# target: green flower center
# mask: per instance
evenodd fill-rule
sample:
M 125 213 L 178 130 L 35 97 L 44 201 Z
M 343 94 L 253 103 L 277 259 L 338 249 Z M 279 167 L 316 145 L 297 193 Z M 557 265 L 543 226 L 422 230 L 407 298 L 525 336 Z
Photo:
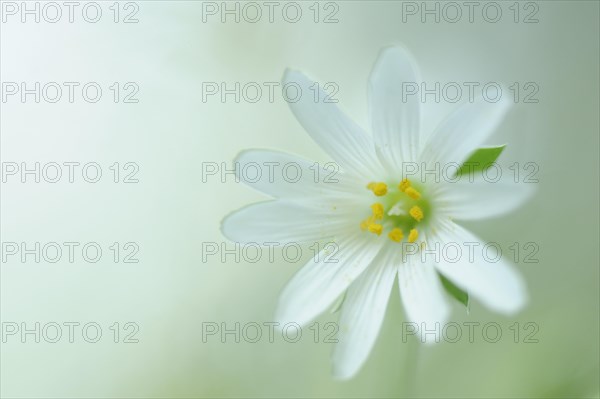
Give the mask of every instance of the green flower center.
M 374 203 L 371 207 L 372 215 L 365 219 L 360 224 L 360 228 L 364 231 L 372 233 L 377 235 L 381 235 L 384 229 L 388 230 L 388 238 L 395 242 L 401 242 L 404 238 L 405 234 L 408 234 L 407 242 L 415 242 L 418 237 L 418 231 L 417 226 L 426 222 L 431 213 L 431 205 L 424 195 L 424 189 L 421 185 L 410 182 L 408 179 L 403 179 L 396 189 L 390 191 L 387 184 L 382 182 L 373 182 L 368 184 L 367 188 L 372 191 L 374 195 L 382 199 L 378 202 Z

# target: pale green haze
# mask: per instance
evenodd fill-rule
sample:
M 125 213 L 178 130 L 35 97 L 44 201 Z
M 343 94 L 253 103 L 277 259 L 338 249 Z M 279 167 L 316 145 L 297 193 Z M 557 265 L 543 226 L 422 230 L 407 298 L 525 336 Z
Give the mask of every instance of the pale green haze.
M 278 3 L 271 11 L 264 3 L 179 1 L 96 2 L 102 13 L 95 24 L 81 16 L 86 2 L 79 2 L 69 23 L 69 9 L 57 1 L 62 16 L 55 23 L 56 9 L 38 2 L 40 23 L 20 8 L 34 9 L 36 2 L 3 2 L 0 36 L 0 157 L 2 162 L 0 304 L 0 396 L 8 398 L 377 397 L 492 398 L 600 397 L 599 263 L 600 5 L 598 1 L 518 1 L 478 2 L 469 21 L 469 8 L 458 1 L 459 13 L 445 2 L 351 1 Z M 523 206 L 501 217 L 461 223 L 483 240 L 496 242 L 527 284 L 528 304 L 519 314 L 508 316 L 494 313 L 459 290 L 449 296 L 452 324 L 439 344 L 423 345 L 406 333 L 406 317 L 396 283 L 393 287 L 381 331 L 367 360 L 354 378 L 342 382 L 332 377 L 333 334 L 340 312 L 326 312 L 304 328 L 298 342 L 288 342 L 276 328 L 272 343 L 268 338 L 282 288 L 316 251 L 306 245 L 295 262 L 284 259 L 279 248 L 271 261 L 266 251 L 254 262 L 254 248 L 221 257 L 221 246 L 236 247 L 222 235 L 221 220 L 233 211 L 269 197 L 237 181 L 230 171 L 238 153 L 255 147 L 288 152 L 324 165 L 333 159 L 308 136 L 282 96 L 280 82 L 287 68 L 305 73 L 329 93 L 341 109 L 370 134 L 368 78 L 382 48 L 399 45 L 411 53 L 430 92 L 422 93 L 422 128 L 430 133 L 446 115 L 469 101 L 469 86 L 479 96 L 484 85 L 501 86 L 514 104 L 486 146 L 505 173 L 531 179 L 535 193 Z M 81 331 L 86 324 L 88 341 L 101 328 L 97 343 L 86 342 Z M 103 90 L 98 102 L 86 101 L 96 96 L 97 86 Z M 87 7 L 87 18 L 95 19 L 95 8 Z M 287 235 L 285 219 L 277 229 Z M 63 254 L 53 263 L 57 246 Z M 452 343 L 458 325 L 462 335 Z M 463 94 L 453 102 L 458 86 Z M 94 264 L 97 247 L 103 252 Z M 434 100 L 438 81 L 440 100 Z

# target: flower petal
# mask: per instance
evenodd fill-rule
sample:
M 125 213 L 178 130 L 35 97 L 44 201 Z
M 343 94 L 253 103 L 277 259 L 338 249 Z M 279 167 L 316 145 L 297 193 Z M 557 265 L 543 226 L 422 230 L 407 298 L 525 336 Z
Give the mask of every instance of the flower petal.
M 470 183 L 467 181 L 447 185 L 448 187 L 442 195 L 439 205 L 439 210 L 454 219 L 467 220 L 483 219 L 500 216 L 510 212 L 524 204 L 535 193 L 535 188 L 532 184 L 516 183 L 507 179 L 502 179 L 497 182 L 493 183 L 480 180 Z
M 407 256 L 406 262 L 400 265 L 398 275 L 399 290 L 403 305 L 409 322 L 417 324 L 417 329 L 422 332 L 420 336 L 421 340 L 425 343 L 434 341 L 435 336 L 431 334 L 426 334 L 424 330 L 430 331 L 435 330 L 437 323 L 441 329 L 442 324 L 446 322 L 450 314 L 450 307 L 445 297 L 442 285 L 439 277 L 432 263 L 426 257 L 424 262 L 419 254 Z
M 369 79 L 369 108 L 375 143 L 378 154 L 386 167 L 401 170 L 401 162 L 411 162 L 416 160 L 420 152 L 420 108 L 419 95 L 406 95 L 408 85 L 420 85 L 420 80 L 416 66 L 411 55 L 405 50 L 400 47 L 391 47 L 383 50 L 378 59 Z
M 334 349 L 332 358 L 335 378 L 347 379 L 356 374 L 367 358 L 379 333 L 385 314 L 386 308 L 397 270 L 397 265 L 392 262 L 389 255 L 389 251 L 383 250 L 373 263 L 349 288 L 343 305 L 339 322 L 338 342 Z
M 327 309 L 367 267 L 373 260 L 379 251 L 383 241 L 372 235 L 364 233 L 341 238 L 333 248 L 334 252 L 330 255 L 327 254 L 327 247 L 304 266 L 291 280 L 282 292 L 276 314 L 276 320 L 282 325 L 289 322 L 305 325 Z
M 333 103 L 326 101 L 331 101 L 328 95 L 315 83 L 299 72 L 287 69 L 283 79 L 283 84 L 292 93 L 291 87 L 295 87 L 301 90 L 298 96 L 290 94 L 288 102 L 291 109 L 299 122 L 316 143 L 320 146 L 346 171 L 362 178 L 367 182 L 379 175 L 381 168 L 374 151 L 374 146 L 372 141 L 357 124 L 349 118 Z M 318 96 L 318 101 L 315 101 L 315 96 Z
M 293 242 L 308 242 L 321 240 L 325 238 L 334 236 L 340 232 L 345 230 L 352 224 L 352 220 L 338 214 L 333 210 L 308 203 L 294 202 L 283 200 L 276 200 L 253 204 L 240 209 L 227 216 L 222 222 L 221 228 L 223 235 L 232 241 L 242 243 L 254 243 L 263 244 L 269 242 L 274 242 L 282 244 Z
M 461 247 L 462 254 L 458 260 L 453 261 L 444 256 L 439 257 L 440 262 L 436 263 L 437 270 L 459 287 L 481 302 L 490 309 L 505 314 L 514 314 L 523 308 L 527 301 L 526 287 L 522 278 L 510 264 L 502 259 L 494 263 L 484 257 L 484 251 L 485 243 L 464 228 L 450 221 L 443 221 L 434 238 L 433 243 L 438 243 L 442 249 L 446 243 L 455 243 Z M 433 242 L 429 241 L 428 248 Z
M 434 163 L 438 162 L 444 164 L 452 162 L 461 163 L 465 161 L 472 152 L 484 144 L 501 122 L 512 104 L 505 94 L 495 104 L 479 98 L 475 102 L 462 105 L 435 129 L 423 150 L 422 159 L 428 163 Z
M 455 183 L 447 183 L 439 192 L 440 197 L 439 204 L 436 204 L 436 209 L 454 219 L 465 220 L 483 219 L 500 216 L 510 212 L 524 204 L 527 200 L 531 198 L 535 190 L 534 184 L 515 183 L 511 176 L 506 176 L 495 182 L 488 182 L 482 179 L 477 179 L 471 182 L 466 177 Z
M 322 165 L 284 152 L 264 149 L 252 149 L 243 151 L 237 156 L 234 162 L 236 166 L 236 177 L 249 186 L 272 197 L 280 197 L 292 200 L 309 197 L 315 200 L 326 198 L 332 198 L 348 200 L 353 198 L 358 190 L 365 191 L 363 181 L 357 182 L 347 175 L 340 172 L 336 163 Z

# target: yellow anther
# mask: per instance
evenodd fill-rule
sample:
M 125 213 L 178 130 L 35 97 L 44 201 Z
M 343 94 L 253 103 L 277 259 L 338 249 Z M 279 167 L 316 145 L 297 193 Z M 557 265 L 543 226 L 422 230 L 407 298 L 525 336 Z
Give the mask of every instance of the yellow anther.
M 409 210 L 409 214 L 418 222 L 422 220 L 424 216 L 422 209 L 418 206 L 415 205 Z
M 376 219 L 374 220 L 379 220 L 383 219 L 384 213 L 384 208 L 382 204 L 380 203 L 376 203 L 370 206 L 373 212 L 373 217 Z
M 404 236 L 402 230 L 398 228 L 393 228 L 388 234 L 389 239 L 395 242 L 401 242 Z
M 410 181 L 406 178 L 405 177 L 400 183 L 398 187 L 400 191 L 405 192 L 407 188 L 409 188 L 411 185 Z
M 371 190 L 376 196 L 384 196 L 387 192 L 387 186 L 385 183 L 379 182 L 372 182 L 367 185 L 367 188 Z
M 383 230 L 383 226 L 379 224 L 375 223 L 371 223 L 368 227 L 369 232 L 379 235 L 381 234 Z
M 374 223 L 374 218 L 375 217 L 371 216 L 361 222 L 360 225 L 361 230 L 366 231 L 368 228 L 370 224 Z
M 408 237 L 408 241 L 409 243 L 413 243 L 417 240 L 418 236 L 418 231 L 415 229 L 411 229 Z
M 411 198 L 416 200 L 420 198 L 421 196 L 421 195 L 417 190 L 412 187 L 408 187 L 407 189 L 406 187 L 405 193 Z

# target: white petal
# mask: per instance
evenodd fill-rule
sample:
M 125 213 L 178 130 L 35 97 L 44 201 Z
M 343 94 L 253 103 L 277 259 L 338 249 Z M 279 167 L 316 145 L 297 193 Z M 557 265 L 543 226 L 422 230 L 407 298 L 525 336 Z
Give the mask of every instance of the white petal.
M 446 214 L 453 219 L 466 220 L 482 219 L 500 216 L 508 213 L 519 207 L 532 197 L 535 190 L 535 184 L 515 183 L 512 176 L 506 176 L 495 182 L 488 182 L 482 179 L 477 179 L 470 183 L 466 177 L 455 183 L 445 184 L 443 189 L 439 191 L 440 200 L 436 206 L 439 211 Z
M 339 171 L 339 167 L 333 162 L 329 165 L 323 165 L 284 152 L 262 149 L 243 150 L 237 157 L 234 162 L 236 166 L 236 177 L 249 186 L 270 196 L 294 199 L 310 197 L 315 200 L 332 197 L 343 199 L 352 198 L 358 190 L 365 191 L 363 181 L 357 182 Z
M 374 235 L 361 232 L 352 236 L 347 236 L 336 242 L 337 245 L 329 248 L 332 253 L 328 256 L 326 252 L 326 248 L 307 264 L 295 275 L 282 292 L 276 314 L 276 320 L 282 325 L 289 322 L 305 325 L 327 309 L 367 267 L 373 260 L 379 251 L 383 241 Z
M 504 94 L 498 102 L 494 103 L 479 99 L 472 103 L 463 104 L 435 129 L 423 150 L 422 159 L 430 164 L 438 162 L 444 165 L 451 162 L 462 164 L 472 152 L 483 145 L 502 121 L 511 104 L 506 92 L 503 88 Z
M 311 242 L 334 236 L 340 232 L 345 230 L 352 224 L 352 220 L 337 214 L 332 210 L 308 203 L 294 202 L 283 200 L 276 200 L 253 204 L 240 209 L 227 216 L 222 222 L 221 228 L 223 235 L 232 241 L 243 243 L 254 243 L 263 244 L 269 242 L 283 243 L 296 242 Z
M 351 286 L 348 291 L 343 305 L 339 322 L 338 341 L 334 349 L 332 357 L 335 377 L 343 379 L 351 378 L 360 368 L 367 358 L 379 333 L 385 314 L 386 308 L 397 270 L 397 265 L 390 261 L 387 251 L 381 251 L 380 255 L 375 259 L 373 263 Z
M 450 307 L 444 295 L 443 287 L 436 271 L 429 259 L 425 258 L 423 263 L 420 254 L 407 256 L 407 262 L 400 265 L 398 273 L 399 290 L 403 305 L 409 322 L 416 323 L 416 327 L 421 333 L 417 336 L 425 343 L 436 342 L 435 334 L 426 334 L 424 330 L 433 331 L 437 328 L 442 329 L 450 314 Z
M 289 106 L 300 123 L 317 144 L 321 147 L 345 170 L 368 181 L 381 174 L 381 167 L 375 154 L 373 142 L 356 123 L 349 118 L 333 103 L 327 102 L 331 100 L 326 93 L 321 90 L 321 85 L 316 84 L 301 73 L 293 70 L 286 70 L 282 83 L 289 89 Z M 297 96 L 291 94 L 296 87 L 300 87 L 301 95 Z M 318 101 L 315 101 L 315 91 L 318 96 Z
M 418 95 L 405 95 L 408 89 L 420 84 L 420 78 L 413 58 L 407 51 L 399 47 L 390 47 L 382 51 L 371 74 L 369 82 L 369 100 L 370 114 L 376 148 L 383 163 L 388 167 L 395 167 L 395 170 L 401 170 L 401 163 L 415 161 L 420 152 L 420 104 Z
M 526 287 L 522 278 L 510 264 L 502 259 L 492 264 L 491 259 L 496 257 L 492 248 L 484 258 L 484 242 L 462 227 L 449 221 L 444 221 L 438 230 L 434 239 L 428 241 L 428 248 L 437 241 L 442 249 L 449 243 L 455 243 L 461 247 L 462 255 L 457 261 L 453 261 L 454 252 L 447 257 L 440 255 L 440 262 L 435 264 L 438 271 L 444 275 L 456 285 L 466 291 L 474 298 L 481 302 L 490 309 L 505 314 L 514 314 L 523 308 L 527 301 Z M 469 250 L 470 245 L 473 249 Z

